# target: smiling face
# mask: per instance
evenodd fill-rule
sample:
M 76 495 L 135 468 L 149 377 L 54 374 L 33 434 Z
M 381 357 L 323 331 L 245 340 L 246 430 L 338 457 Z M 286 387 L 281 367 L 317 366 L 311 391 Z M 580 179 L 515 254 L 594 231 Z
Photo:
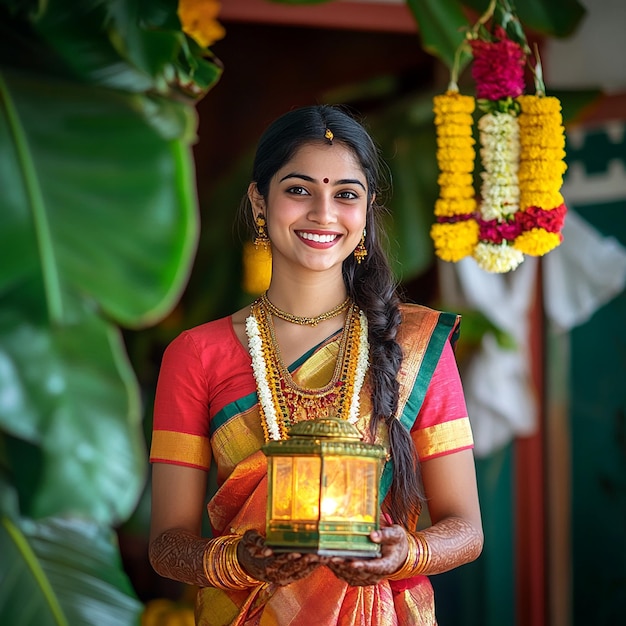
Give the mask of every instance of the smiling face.
M 340 273 L 342 263 L 353 251 L 361 239 L 366 221 L 366 211 L 368 203 L 366 177 L 359 163 L 351 150 L 340 143 L 333 144 L 311 143 L 302 146 L 276 173 L 270 182 L 269 191 L 265 200 L 258 193 L 254 184 L 250 189 L 250 197 L 255 215 L 262 212 L 266 217 L 268 234 L 271 241 L 274 268 L 286 267 L 294 271 L 306 270 L 317 271 L 335 270 Z

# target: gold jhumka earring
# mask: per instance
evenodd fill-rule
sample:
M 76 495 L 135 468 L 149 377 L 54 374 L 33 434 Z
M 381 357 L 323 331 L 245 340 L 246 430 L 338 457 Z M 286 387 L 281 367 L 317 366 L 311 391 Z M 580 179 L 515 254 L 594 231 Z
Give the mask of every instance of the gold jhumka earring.
M 270 242 L 266 229 L 266 221 L 264 216 L 260 213 L 255 217 L 255 222 L 257 233 L 254 242 L 255 247 L 261 247 L 265 249 L 269 248 Z
M 365 242 L 366 230 L 364 229 L 361 239 L 359 243 L 355 249 L 353 253 L 358 265 L 361 264 L 363 260 L 368 254 L 367 250 L 365 246 Z

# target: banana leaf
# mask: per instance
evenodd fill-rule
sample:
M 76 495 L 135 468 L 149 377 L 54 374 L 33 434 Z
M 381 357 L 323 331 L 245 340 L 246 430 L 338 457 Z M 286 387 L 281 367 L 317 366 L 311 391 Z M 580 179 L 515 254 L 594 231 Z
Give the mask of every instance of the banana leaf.
M 165 141 L 154 124 L 160 122 L 157 113 L 148 122 L 140 110 L 140 99 L 100 88 L 6 73 L 0 79 L 0 182 L 6 195 L 0 221 L 0 246 L 4 258 L 0 268 L 0 293 L 19 282 L 42 274 L 46 291 L 41 297 L 53 322 L 67 319 L 66 293 L 75 291 L 95 301 L 112 319 L 129 326 L 145 325 L 163 316 L 179 296 L 195 247 L 197 218 L 193 186 L 193 163 L 188 145 L 196 119 L 189 109 L 169 103 L 160 110 L 167 132 L 178 125 L 181 139 Z
M 196 118 L 187 107 L 84 85 L 6 73 L 0 77 L 0 187 L 4 190 L 3 210 L 0 214 L 0 311 L 0 397 L 7 399 L 0 414 L 0 427 L 13 438 L 9 456 L 24 513 L 38 517 L 74 510 L 105 523 L 128 517 L 140 493 L 146 472 L 138 389 L 117 330 L 110 320 L 129 326 L 147 325 L 166 314 L 178 299 L 186 281 L 197 238 L 197 213 L 193 187 L 193 168 L 189 145 Z
M 0 62 L 33 71 L 135 93 L 154 93 L 187 97 L 190 101 L 203 97 L 219 78 L 222 69 L 211 51 L 197 45 L 182 32 L 177 13 L 178 0 L 84 0 L 79 3 L 69 0 L 48 0 L 37 3 L 16 3 L 10 0 L 0 0 Z M 6 6 L 7 15 L 2 16 L 2 5 Z
M 7 516 L 1 516 L 0 521 L 0 612 L 3 624 L 14 626 L 79 626 L 85 625 L 112 626 L 137 623 L 142 606 L 136 599 L 128 580 L 122 572 L 115 537 L 111 530 L 89 521 L 73 518 L 46 519 L 36 523 L 30 520 L 14 520 Z
M 470 23 L 465 9 L 470 8 L 481 14 L 489 4 L 489 0 L 415 0 L 406 0 L 417 22 L 423 48 L 438 58 L 449 68 L 453 67 L 456 53 L 465 36 L 465 32 Z M 545 35 L 555 37 L 566 37 L 574 31 L 585 14 L 585 10 L 578 0 L 522 0 L 516 7 L 517 14 L 524 27 Z M 469 56 L 465 55 L 461 60 L 459 70 L 468 62 Z

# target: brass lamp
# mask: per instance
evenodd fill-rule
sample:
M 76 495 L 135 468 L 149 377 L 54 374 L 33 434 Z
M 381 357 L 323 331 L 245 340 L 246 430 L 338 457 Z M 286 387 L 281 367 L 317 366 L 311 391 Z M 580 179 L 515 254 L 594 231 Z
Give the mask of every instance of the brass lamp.
M 368 533 L 379 528 L 379 483 L 385 451 L 381 445 L 364 443 L 357 429 L 345 420 L 331 417 L 317 420 L 301 421 L 290 428 L 288 439 L 269 442 L 262 447 L 268 459 L 268 494 L 266 543 L 276 551 L 313 552 L 322 555 L 366 558 L 380 555 L 380 546 L 370 540 Z

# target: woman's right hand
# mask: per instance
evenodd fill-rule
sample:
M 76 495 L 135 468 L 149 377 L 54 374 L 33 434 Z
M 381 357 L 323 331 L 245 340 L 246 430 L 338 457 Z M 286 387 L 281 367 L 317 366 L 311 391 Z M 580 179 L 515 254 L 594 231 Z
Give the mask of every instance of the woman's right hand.
M 241 565 L 249 575 L 259 580 L 283 586 L 307 576 L 320 565 L 326 563 L 327 559 L 314 554 L 286 553 L 275 554 L 265 543 L 265 538 L 255 530 L 247 530 L 243 536 L 238 546 L 237 555 Z

